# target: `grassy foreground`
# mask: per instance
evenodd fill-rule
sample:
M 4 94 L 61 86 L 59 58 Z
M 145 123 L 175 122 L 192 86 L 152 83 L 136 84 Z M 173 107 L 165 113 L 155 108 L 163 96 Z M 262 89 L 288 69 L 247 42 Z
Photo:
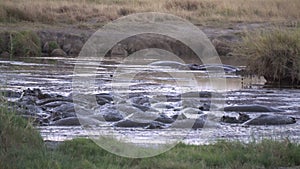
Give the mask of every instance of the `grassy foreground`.
M 289 141 L 279 142 L 270 140 L 266 140 L 260 143 L 255 143 L 245 144 L 238 142 L 227 142 L 221 141 L 213 145 L 203 146 L 196 146 L 180 144 L 171 150 L 156 157 L 140 159 L 132 159 L 120 157 L 112 154 L 102 149 L 90 140 L 86 139 L 76 139 L 71 141 L 67 141 L 61 144 L 57 149 L 53 150 L 47 149 L 37 131 L 31 126 L 29 122 L 15 115 L 5 108 L 0 108 L 0 168 L 3 169 L 61 169 L 99 169 L 106 168 L 113 169 L 126 168 L 147 169 L 168 168 L 173 169 L 194 168 L 196 169 L 203 168 L 275 168 L 285 166 L 300 166 L 300 146 Z

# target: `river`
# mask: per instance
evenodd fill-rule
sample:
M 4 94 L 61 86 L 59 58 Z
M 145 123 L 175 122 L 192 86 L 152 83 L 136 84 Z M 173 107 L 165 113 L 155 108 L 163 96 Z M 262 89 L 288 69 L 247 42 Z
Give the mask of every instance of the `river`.
M 287 115 L 300 119 L 299 109 L 300 95 L 300 90 L 292 89 L 263 88 L 264 79 L 255 77 L 249 78 L 243 78 L 234 74 L 225 74 L 222 78 L 226 79 L 226 86 L 221 83 L 217 91 L 211 87 L 211 82 L 204 71 L 179 70 L 175 69 L 165 70 L 162 71 L 160 67 L 150 66 L 145 69 L 145 65 L 133 64 L 120 65 L 120 59 L 109 59 L 101 62 L 96 59 L 91 58 L 86 60 L 81 60 L 74 58 L 42 57 L 34 58 L 22 58 L 12 61 L 8 59 L 0 59 L 0 86 L 2 90 L 22 91 L 28 88 L 39 88 L 45 93 L 59 94 L 65 96 L 71 94 L 74 87 L 71 80 L 79 74 L 74 74 L 74 69 L 75 65 L 83 65 L 87 68 L 96 68 L 96 75 L 88 74 L 86 76 L 94 77 L 96 84 L 83 89 L 79 92 L 96 93 L 109 93 L 114 92 L 123 95 L 127 95 L 131 93 L 145 93 L 152 97 L 156 97 L 165 94 L 177 94 L 181 92 L 206 91 L 218 92 L 221 95 L 211 99 L 221 101 L 226 105 L 234 105 L 257 104 L 285 110 L 279 114 Z M 184 139 L 180 140 L 185 143 L 198 145 L 203 144 L 209 144 L 221 139 L 230 140 L 237 140 L 245 142 L 260 140 L 266 138 L 277 139 L 281 140 L 288 139 L 296 142 L 300 142 L 300 123 L 299 120 L 295 124 L 274 126 L 245 126 L 234 124 L 221 124 L 216 127 L 199 130 L 183 129 L 174 129 L 174 128 L 159 130 L 160 129 L 150 130 L 139 128 L 134 129 L 130 128 L 113 128 L 108 125 L 103 125 L 92 129 L 99 134 L 110 135 L 107 131 L 116 130 L 120 133 L 129 136 L 129 142 L 133 142 L 137 144 L 149 143 L 161 143 L 167 140 L 177 139 L 179 135 Z M 45 140 L 56 141 L 60 141 L 67 140 L 79 137 L 87 137 L 91 135 L 90 131 L 84 130 L 84 126 L 36 126 Z M 190 79 L 183 78 L 189 73 L 193 74 L 198 85 L 197 86 L 189 84 Z M 222 112 L 220 113 L 235 116 L 237 112 Z M 247 112 L 251 116 L 256 116 L 258 112 Z M 169 75 L 175 72 L 179 75 L 175 77 Z M 135 73 L 135 77 L 126 76 Z

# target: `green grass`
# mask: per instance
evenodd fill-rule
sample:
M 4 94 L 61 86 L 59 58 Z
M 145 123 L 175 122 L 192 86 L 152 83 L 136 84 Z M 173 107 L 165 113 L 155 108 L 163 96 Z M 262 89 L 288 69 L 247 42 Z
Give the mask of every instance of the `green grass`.
M 291 85 L 300 83 L 300 29 L 285 29 L 275 28 L 271 30 L 267 30 L 256 32 L 248 33 L 240 47 L 236 50 L 238 54 L 249 58 L 249 70 L 253 73 L 260 76 L 264 76 L 269 83 L 276 83 L 284 85 Z
M 189 168 L 193 169 L 206 168 L 275 168 L 283 166 L 300 166 L 300 146 L 287 140 L 282 142 L 271 140 L 265 140 L 259 143 L 251 142 L 253 143 L 245 144 L 238 142 L 229 142 L 221 141 L 213 145 L 199 146 L 179 144 L 171 150 L 163 154 L 149 158 L 135 159 L 120 157 L 110 153 L 97 146 L 93 141 L 86 139 L 76 139 L 62 143 L 57 149 L 51 150 L 45 147 L 40 134 L 31 126 L 29 122 L 15 115 L 3 106 L 0 110 L 0 168 L 3 169 L 51 169 L 100 169 L 104 168 L 115 169 L 127 168 L 140 169 L 155 169 L 159 168 L 168 169 L 176 169 Z

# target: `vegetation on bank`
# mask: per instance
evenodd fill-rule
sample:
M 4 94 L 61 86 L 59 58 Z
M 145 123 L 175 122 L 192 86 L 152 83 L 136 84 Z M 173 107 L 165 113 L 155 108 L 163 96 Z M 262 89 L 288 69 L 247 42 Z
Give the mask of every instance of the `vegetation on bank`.
M 41 56 L 41 42 L 40 38 L 35 32 L 31 31 L 8 31 L 6 32 L 1 32 L 0 35 L 0 54 L 2 55 L 6 55 L 11 57 L 13 56 L 32 57 L 36 57 Z
M 112 154 L 102 149 L 89 139 L 78 139 L 64 142 L 55 149 L 50 149 L 45 146 L 40 135 L 30 124 L 30 123 L 7 109 L 2 107 L 0 110 L 0 165 L 1 169 L 38 168 L 44 169 L 48 168 L 55 169 L 77 169 L 122 168 L 143 168 L 147 169 L 166 168 L 174 169 L 189 168 L 247 168 L 275 168 L 283 166 L 300 166 L 300 146 L 287 140 L 282 142 L 267 140 L 257 143 L 253 142 L 248 144 L 244 144 L 239 142 L 229 142 L 221 141 L 213 145 L 201 146 L 197 146 L 180 144 L 171 150 L 155 157 L 140 159 L 132 159 L 120 157 Z
M 300 5 L 300 0 L 289 0 L 285 1 L 279 0 L 251 0 L 247 1 L 233 0 L 83 0 L 64 0 L 60 1 L 54 0 L 33 0 L 29 1 L 25 0 L 16 0 L 12 1 L 0 0 L 0 22 L 10 22 L 12 23 L 21 21 L 36 22 L 51 24 L 55 23 L 70 24 L 79 23 L 81 27 L 93 25 L 100 25 L 104 23 L 132 13 L 141 12 L 160 12 L 174 14 L 180 17 L 186 18 L 196 24 L 204 24 L 208 21 L 209 22 L 245 22 L 283 21 L 286 22 L 299 21 L 300 17 L 299 11 Z
M 251 72 L 257 75 L 265 77 L 268 83 L 272 84 L 285 85 L 300 85 L 300 29 L 292 29 L 294 30 L 282 29 L 277 28 L 270 30 L 263 30 L 258 32 L 250 33 L 245 37 L 243 42 L 241 46 L 236 51 L 238 55 L 243 55 L 243 57 L 247 57 L 249 59 L 249 63 L 248 67 Z

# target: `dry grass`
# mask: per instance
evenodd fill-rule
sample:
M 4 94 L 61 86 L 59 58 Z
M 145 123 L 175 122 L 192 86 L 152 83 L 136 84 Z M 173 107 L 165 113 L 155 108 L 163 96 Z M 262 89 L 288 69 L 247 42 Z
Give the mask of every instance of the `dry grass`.
M 249 0 L 245 1 L 237 0 L 59 0 L 13 0 L 9 1 L 5 0 L 0 0 L 0 21 L 5 22 L 11 22 L 26 21 L 46 23 L 75 23 L 82 22 L 86 23 L 105 22 L 116 19 L 116 18 L 136 12 L 161 12 L 170 13 L 190 20 L 195 23 L 199 23 L 207 21 L 236 22 L 244 21 L 248 22 L 281 21 L 300 21 L 300 0 L 263 0 Z

